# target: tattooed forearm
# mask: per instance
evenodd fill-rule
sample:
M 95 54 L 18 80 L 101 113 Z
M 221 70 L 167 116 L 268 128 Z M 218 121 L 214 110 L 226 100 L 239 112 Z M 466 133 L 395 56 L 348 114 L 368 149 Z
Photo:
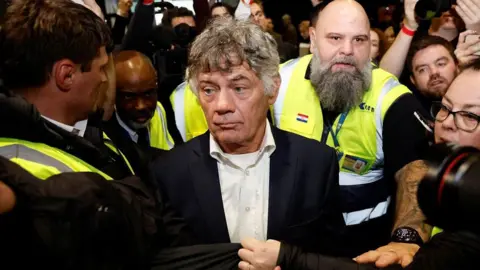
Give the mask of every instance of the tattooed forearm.
M 421 180 L 427 172 L 428 168 L 424 161 L 418 160 L 408 164 L 396 173 L 397 189 L 395 225 L 395 229 L 399 227 L 406 226 L 416 229 L 424 241 L 427 241 L 430 237 L 432 227 L 425 223 L 425 217 L 419 207 L 417 200 L 417 194 L 418 186 Z

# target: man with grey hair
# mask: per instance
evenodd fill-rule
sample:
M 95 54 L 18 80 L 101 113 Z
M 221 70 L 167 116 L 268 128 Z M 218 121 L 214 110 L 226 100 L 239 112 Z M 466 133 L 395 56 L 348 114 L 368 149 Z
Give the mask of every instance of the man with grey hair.
M 338 198 L 338 168 L 334 150 L 321 143 L 270 126 L 266 116 L 270 106 L 275 102 L 280 84 L 280 77 L 278 72 L 279 58 L 273 38 L 252 22 L 243 22 L 222 18 L 213 22 L 192 44 L 187 71 L 187 79 L 204 113 L 208 127 L 207 132 L 174 149 L 155 162 L 152 167 L 155 178 L 175 209 L 182 215 L 193 230 L 196 237 L 204 244 L 232 242 L 239 242 L 248 236 L 261 240 L 276 239 L 328 254 L 342 255 L 341 251 L 332 246 L 332 242 L 340 246 L 344 223 Z
M 337 151 L 340 170 L 340 186 L 342 205 L 352 257 L 368 251 L 378 249 L 366 257 L 360 257 L 359 262 L 376 262 L 379 267 L 394 263 L 408 264 L 421 243 L 429 238 L 430 229 L 422 223 L 424 219 L 416 201 L 416 185 L 424 174 L 422 163 L 417 163 L 428 144 L 425 129 L 419 121 L 419 114 L 425 114 L 420 104 L 406 87 L 400 84 L 393 75 L 379 68 L 374 68 L 370 62 L 370 27 L 368 17 L 360 4 L 350 0 L 335 0 L 325 6 L 321 5 L 316 6 L 310 29 L 311 49 L 312 54 L 290 61 L 280 67 L 282 82 L 277 100 L 273 107 L 274 124 L 281 129 L 326 143 Z M 395 225 L 392 233 L 393 201 L 394 189 L 398 189 Z

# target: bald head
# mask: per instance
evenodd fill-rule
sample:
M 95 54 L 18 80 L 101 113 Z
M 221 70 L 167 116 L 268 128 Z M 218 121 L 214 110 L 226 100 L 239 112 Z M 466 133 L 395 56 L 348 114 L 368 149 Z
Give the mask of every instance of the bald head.
M 338 21 L 342 22 L 345 21 L 353 21 L 357 24 L 362 25 L 367 29 L 370 30 L 370 25 L 367 13 L 361 5 L 357 2 L 353 0 L 336 0 L 331 2 L 322 9 L 318 15 L 317 19 L 314 25 L 311 25 L 314 27 L 325 24 L 328 22 L 331 24 L 334 24 Z
M 115 56 L 115 67 L 117 91 L 116 106 L 117 112 L 123 122 L 131 128 L 135 130 L 145 127 L 149 122 L 155 111 L 157 99 L 157 78 L 156 71 L 151 62 L 145 55 L 135 51 L 123 51 Z
M 134 51 L 123 51 L 115 56 L 115 69 L 117 81 L 117 89 L 124 89 L 133 90 L 141 88 L 152 88 L 156 87 L 156 71 L 151 62 L 146 56 L 138 52 Z

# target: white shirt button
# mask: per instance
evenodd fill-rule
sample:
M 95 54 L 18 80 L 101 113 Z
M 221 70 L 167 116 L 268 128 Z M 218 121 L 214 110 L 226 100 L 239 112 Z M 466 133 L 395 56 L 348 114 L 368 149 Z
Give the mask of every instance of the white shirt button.
M 249 175 L 249 170 L 246 170 L 245 173 L 248 177 Z
M 246 206 L 245 211 L 249 212 L 250 211 L 250 207 L 247 207 Z

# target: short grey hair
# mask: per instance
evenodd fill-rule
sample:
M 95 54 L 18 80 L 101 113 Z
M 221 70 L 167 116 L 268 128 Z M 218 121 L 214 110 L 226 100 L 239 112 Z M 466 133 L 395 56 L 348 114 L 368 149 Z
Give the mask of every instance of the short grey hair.
M 279 78 L 279 65 L 280 61 L 276 43 L 272 36 L 264 31 L 258 26 L 251 22 L 243 21 L 239 21 L 229 18 L 218 18 L 213 21 L 195 40 L 191 46 L 189 55 L 188 66 L 186 72 L 186 78 L 193 92 L 198 96 L 197 81 L 197 77 L 200 73 L 213 71 L 215 70 L 228 71 L 231 67 L 241 65 L 245 60 L 262 81 L 264 85 L 265 94 L 271 96 L 275 90 L 275 78 Z

